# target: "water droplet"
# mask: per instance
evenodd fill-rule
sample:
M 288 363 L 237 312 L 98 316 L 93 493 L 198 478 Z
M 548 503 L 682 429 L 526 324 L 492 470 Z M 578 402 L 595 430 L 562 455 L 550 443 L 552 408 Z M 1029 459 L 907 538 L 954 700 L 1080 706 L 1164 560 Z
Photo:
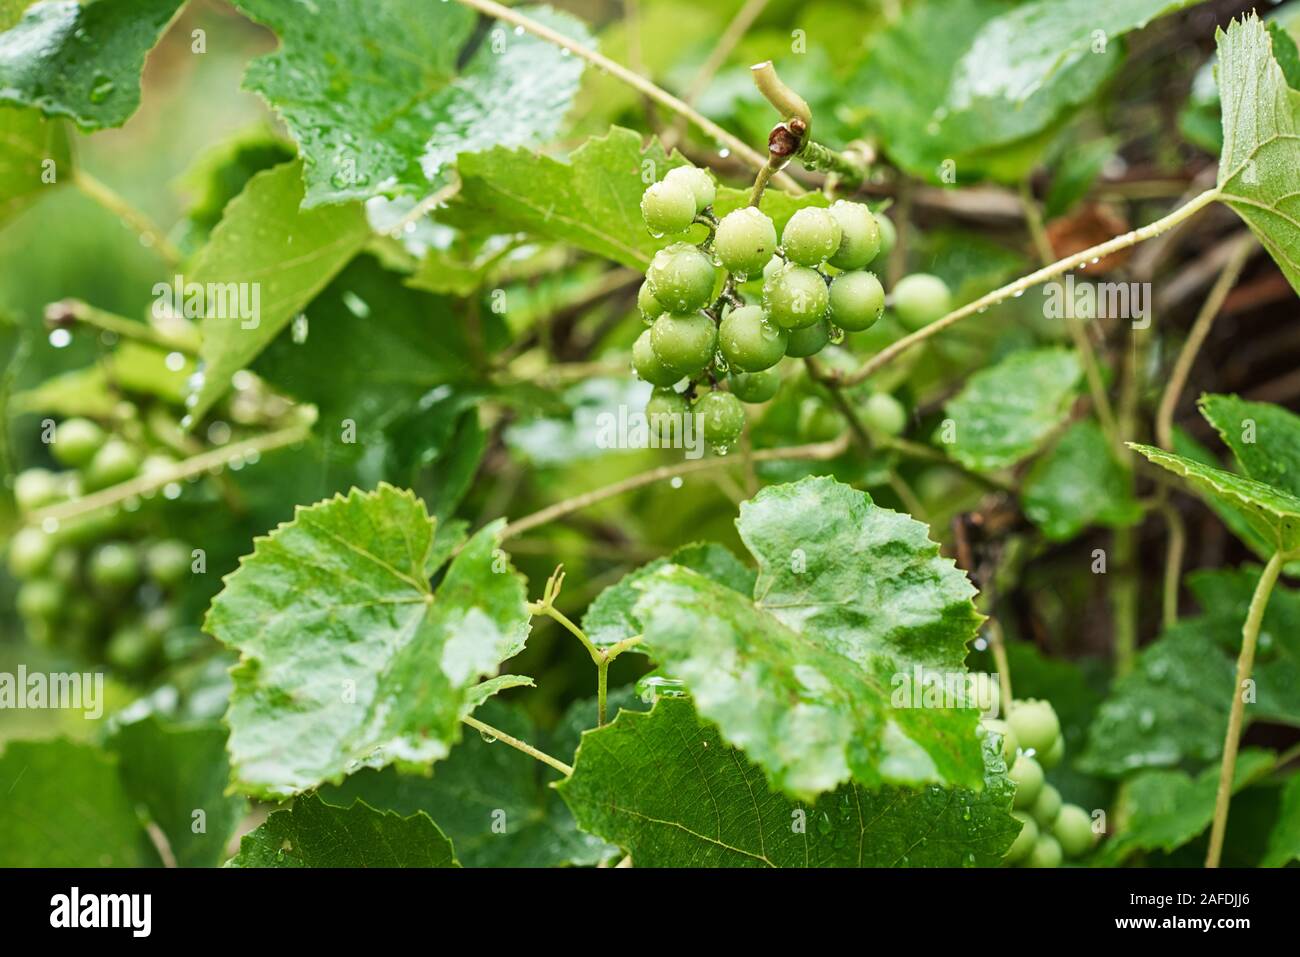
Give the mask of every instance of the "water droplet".
M 291 339 L 294 344 L 302 344 L 307 340 L 309 329 L 309 322 L 306 314 L 300 314 L 292 321 L 291 332 Z
M 172 482 L 165 485 L 163 489 L 163 494 L 166 499 L 171 500 L 176 500 L 182 495 L 182 488 L 180 483 Z
M 674 489 L 680 489 L 683 485 L 683 479 L 679 476 L 675 476 L 669 482 L 670 486 Z
M 342 296 L 343 301 L 347 308 L 358 318 L 367 318 L 370 314 L 370 308 L 367 302 L 355 293 L 349 290 L 344 292 Z
M 679 679 L 665 677 L 658 675 L 652 674 L 643 677 L 636 683 L 635 690 L 637 694 L 644 703 L 652 703 L 660 697 L 683 697 L 686 692 L 684 682 Z
M 820 814 L 817 823 L 817 827 L 819 832 L 824 835 L 829 834 L 832 829 L 832 824 L 828 814 L 824 812 Z
M 52 517 L 48 517 L 42 521 L 42 529 L 48 536 L 58 532 L 60 525 L 59 520 Z
M 90 101 L 95 104 L 100 104 L 106 101 L 113 92 L 115 87 L 113 80 L 105 74 L 97 73 L 92 80 L 92 85 L 89 95 Z
M 66 329 L 55 329 L 50 332 L 48 339 L 50 345 L 58 350 L 67 347 L 72 342 L 72 335 L 70 331 Z
M 480 729 L 479 734 L 482 741 L 487 744 L 494 744 L 499 739 L 487 731 Z
M 183 369 L 185 364 L 185 356 L 179 352 L 172 352 L 167 354 L 165 361 L 165 367 L 171 371 L 179 371 Z

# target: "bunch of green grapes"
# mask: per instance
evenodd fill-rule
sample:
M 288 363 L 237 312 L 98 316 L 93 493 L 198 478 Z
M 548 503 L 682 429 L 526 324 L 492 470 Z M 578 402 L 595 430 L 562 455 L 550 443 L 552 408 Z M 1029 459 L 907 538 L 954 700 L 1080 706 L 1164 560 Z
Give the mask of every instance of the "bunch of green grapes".
M 106 509 L 74 519 L 25 525 L 13 537 L 8 547 L 7 567 L 19 584 L 15 603 L 30 638 L 97 662 L 105 661 L 127 677 L 144 677 L 163 660 L 163 638 L 174 625 L 173 598 L 191 572 L 191 549 L 184 543 L 168 537 L 146 537 L 130 511 Z M 63 472 L 33 467 L 17 474 L 12 492 L 21 513 L 28 514 L 175 464 L 173 457 L 108 431 L 90 419 L 78 417 L 64 420 L 56 426 L 50 450 L 56 461 L 68 467 Z
M 1058 867 L 1064 858 L 1076 858 L 1088 853 L 1097 838 L 1089 814 L 1077 805 L 1064 803 L 1060 792 L 1045 780 L 1045 769 L 1055 768 L 1064 757 L 1065 745 L 1057 715 L 1049 701 L 1037 699 L 1011 701 L 1005 720 L 985 718 L 982 725 L 988 732 L 998 735 L 1008 767 L 1008 776 L 1016 786 L 1013 815 L 1023 827 L 1003 858 L 1007 864 L 1034 867 Z
M 708 237 L 699 245 L 679 240 L 655 254 L 637 300 L 648 327 L 633 345 L 633 366 L 638 376 L 656 388 L 645 410 L 653 423 L 657 414 L 702 412 L 705 440 L 721 453 L 737 441 L 746 423 L 742 403 L 764 403 L 775 395 L 782 381 L 778 367 L 784 357 L 809 358 L 848 333 L 869 330 L 883 315 L 888 297 L 875 271 L 894 246 L 894 227 L 863 204 L 840 200 L 828 208 L 806 207 L 793 214 L 778 237 L 774 221 L 754 205 L 731 211 L 719 221 L 712 213 L 717 188 L 708 171 L 680 166 L 646 189 L 640 206 L 647 226 L 655 236 L 684 234 L 695 222 L 708 225 Z M 950 292 L 938 277 L 915 273 L 898 282 L 891 295 L 893 309 L 904 326 L 915 330 L 950 311 Z M 901 433 L 907 416 L 894 397 L 882 393 L 871 398 L 862 411 L 869 424 L 888 435 Z M 762 276 L 762 302 L 748 303 L 736 286 Z M 841 429 L 830 415 L 820 431 Z M 818 423 L 810 422 L 805 432 L 818 433 Z

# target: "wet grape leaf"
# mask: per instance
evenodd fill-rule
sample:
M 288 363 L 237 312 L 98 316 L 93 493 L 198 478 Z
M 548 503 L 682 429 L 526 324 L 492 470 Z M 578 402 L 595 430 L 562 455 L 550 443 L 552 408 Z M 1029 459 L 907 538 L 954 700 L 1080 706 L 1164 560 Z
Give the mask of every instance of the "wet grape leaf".
M 44 191 L 69 181 L 74 173 L 66 126 L 62 121 L 44 119 L 36 110 L 0 107 L 0 227 L 44 195 Z
M 259 539 L 212 603 L 204 629 L 240 654 L 227 719 L 234 779 L 252 795 L 283 797 L 342 777 L 358 767 L 396 764 L 420 768 L 445 756 L 460 734 L 459 718 L 472 687 L 522 648 L 529 628 L 524 583 L 496 549 L 501 522 L 479 531 L 451 562 L 436 592 L 431 590 L 425 571 L 436 525 L 413 495 L 382 483 L 374 493 L 357 490 L 296 511 L 294 520 Z
M 273 811 L 264 823 L 242 838 L 239 853 L 228 863 L 230 867 L 329 868 L 360 868 L 459 867 L 451 841 L 423 811 L 404 817 L 394 812 L 379 811 L 358 800 L 345 808 L 326 804 L 315 794 L 298 797 L 290 809 Z
M 1246 401 L 1234 395 L 1218 395 L 1206 394 L 1199 399 L 1198 406 L 1203 416 L 1213 425 L 1225 444 L 1230 448 L 1245 474 L 1258 481 L 1300 497 L 1300 416 L 1276 404 Z
M 1219 58 L 1217 71 L 1224 135 L 1218 178 L 1221 198 L 1238 213 L 1273 257 L 1294 288 L 1300 294 L 1300 95 L 1288 87 L 1285 75 L 1274 56 L 1272 40 L 1262 21 L 1254 13 L 1230 24 L 1227 32 L 1216 30 Z
M 1075 353 L 1057 348 L 1015 351 L 993 366 L 973 374 L 962 390 L 945 405 L 946 421 L 938 427 L 933 440 L 964 466 L 979 471 L 990 471 L 1011 466 L 1037 451 L 1052 433 L 1065 421 L 1083 373 Z
M 649 713 L 622 711 L 610 725 L 583 734 L 572 776 L 556 785 L 582 828 L 628 850 L 636 867 L 774 867 L 995 866 L 1019 830 L 1019 823 L 1009 816 L 1013 792 L 1000 757 L 990 749 L 981 791 L 932 787 L 915 790 L 887 787 L 876 791 L 849 783 L 808 803 L 795 802 L 770 787 L 762 770 L 743 753 L 729 746 L 711 723 L 700 719 L 688 698 L 660 698 Z
M 1300 774 L 1292 773 L 1284 786 L 1282 800 L 1277 819 L 1270 834 L 1267 852 L 1260 865 L 1267 867 L 1282 867 L 1300 858 Z
M 145 58 L 182 6 L 183 0 L 98 0 L 89 4 L 46 0 L 28 7 L 20 20 L 0 36 L 0 104 L 35 107 L 48 116 L 71 117 L 84 132 L 120 126 L 137 110 L 140 100 L 140 78 Z
M 1090 419 L 1077 422 L 1068 429 L 1051 450 L 1036 461 L 1027 474 L 1021 490 L 1022 510 L 1050 541 L 1067 541 L 1091 525 L 1129 527 L 1142 519 L 1142 510 L 1134 498 L 1131 475 L 1119 462 L 1099 425 Z
M 531 34 L 495 24 L 460 66 L 460 60 L 474 31 L 476 15 L 462 4 L 404 0 L 368 3 L 363 0 L 317 0 L 309 11 L 276 0 L 237 0 L 237 7 L 278 35 L 282 48 L 249 64 L 244 86 L 262 95 L 283 119 L 300 148 L 307 187 L 303 202 L 308 207 L 385 195 L 425 194 L 458 154 L 478 152 L 494 146 L 522 146 L 548 140 L 558 133 L 578 88 L 585 61 Z M 522 7 L 520 11 L 584 45 L 593 42 L 586 28 L 574 17 L 542 7 Z

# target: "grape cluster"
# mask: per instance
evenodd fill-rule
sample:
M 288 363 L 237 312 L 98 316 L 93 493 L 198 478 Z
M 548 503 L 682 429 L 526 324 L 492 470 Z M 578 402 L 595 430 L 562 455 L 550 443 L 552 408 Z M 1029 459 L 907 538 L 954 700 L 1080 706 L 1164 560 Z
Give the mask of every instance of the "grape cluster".
M 708 171 L 679 166 L 644 191 L 640 208 L 648 229 L 656 236 L 684 234 L 696 222 L 709 227 L 702 244 L 676 241 L 655 254 L 638 295 L 638 308 L 648 327 L 635 342 L 632 355 L 635 374 L 656 388 L 645 409 L 653 427 L 657 414 L 703 413 L 704 439 L 723 454 L 742 434 L 746 416 L 742 405 L 770 401 L 781 386 L 780 360 L 813 356 L 848 333 L 869 330 L 886 311 L 886 292 L 875 272 L 895 244 L 892 224 L 859 203 L 839 200 L 827 208 L 805 207 L 789 218 L 779 237 L 773 220 L 754 205 L 735 209 L 718 220 L 712 211 L 717 187 Z M 931 275 L 915 274 L 902 279 L 893 290 L 893 309 L 905 327 L 918 328 L 949 312 L 951 297 L 943 281 Z M 861 410 L 868 424 L 892 436 L 902 431 L 907 418 L 903 408 L 892 396 L 879 392 Z M 819 403 L 802 412 L 801 429 L 810 436 L 834 437 L 843 427 L 837 413 Z M 752 280 L 761 282 L 761 303 L 747 303 L 738 287 Z
M 106 661 L 126 677 L 144 677 L 162 660 L 164 638 L 175 624 L 172 599 L 191 572 L 191 548 L 175 538 L 143 535 L 136 515 L 120 510 L 105 510 L 61 523 L 23 526 L 12 538 L 7 555 L 8 569 L 20 584 L 15 604 L 30 637 L 41 643 L 55 646 L 94 661 Z M 77 417 L 64 420 L 56 426 L 50 452 L 66 471 L 30 468 L 16 475 L 13 492 L 18 509 L 27 514 L 174 464 L 172 457 L 160 452 L 146 453 L 139 443 L 109 432 L 90 419 Z
M 1008 864 L 1035 867 L 1058 867 L 1064 857 L 1073 858 L 1083 856 L 1093 845 L 1095 836 L 1089 814 L 1080 806 L 1064 803 L 1058 790 L 1045 780 L 1045 770 L 1057 766 L 1064 756 L 1065 745 L 1057 715 L 1049 702 L 1037 699 L 1011 701 L 1006 720 L 984 718 L 983 727 L 1000 738 L 1002 751 L 1009 767 L 1008 776 L 1016 786 L 1013 815 L 1023 827 L 1003 858 Z

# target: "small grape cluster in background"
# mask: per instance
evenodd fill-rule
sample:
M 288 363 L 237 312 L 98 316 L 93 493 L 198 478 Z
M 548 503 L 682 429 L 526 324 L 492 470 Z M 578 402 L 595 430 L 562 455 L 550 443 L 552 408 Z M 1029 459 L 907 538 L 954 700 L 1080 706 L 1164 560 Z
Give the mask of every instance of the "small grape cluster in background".
M 130 513 L 114 508 L 45 527 L 29 525 L 16 532 L 8 554 L 9 569 L 21 584 L 15 603 L 32 640 L 107 664 L 129 677 L 143 677 L 163 662 L 164 638 L 175 623 L 171 598 L 191 571 L 191 549 L 173 538 L 142 535 L 140 525 Z M 19 509 L 27 514 L 176 464 L 170 455 L 157 451 L 146 453 L 138 443 L 109 432 L 91 419 L 76 417 L 58 423 L 49 449 L 56 460 L 70 468 L 59 472 L 30 467 L 15 477 L 14 496 Z
M 717 188 L 708 171 L 680 166 L 646 189 L 641 202 L 642 215 L 653 236 L 678 235 L 700 222 L 710 229 L 701 245 L 677 241 L 656 253 L 638 295 L 638 307 L 648 326 L 633 346 L 633 366 L 638 376 L 656 388 L 645 409 L 653 429 L 663 415 L 703 414 L 704 440 L 722 455 L 740 439 L 746 421 L 742 404 L 768 402 L 780 388 L 779 364 L 783 358 L 809 358 L 843 339 L 844 333 L 866 331 L 882 317 L 888 301 L 902 324 L 914 331 L 946 314 L 951 309 L 951 293 L 939 277 L 918 273 L 900 279 L 889 298 L 876 272 L 893 247 L 895 234 L 888 218 L 875 216 L 865 204 L 841 200 L 827 208 L 805 207 L 790 217 L 779 239 L 773 220 L 754 205 L 734 210 L 718 221 L 711 211 Z M 862 413 L 877 430 L 895 436 L 905 427 L 906 413 L 894 397 L 879 392 L 865 404 Z M 762 276 L 762 304 L 746 303 L 737 285 Z

